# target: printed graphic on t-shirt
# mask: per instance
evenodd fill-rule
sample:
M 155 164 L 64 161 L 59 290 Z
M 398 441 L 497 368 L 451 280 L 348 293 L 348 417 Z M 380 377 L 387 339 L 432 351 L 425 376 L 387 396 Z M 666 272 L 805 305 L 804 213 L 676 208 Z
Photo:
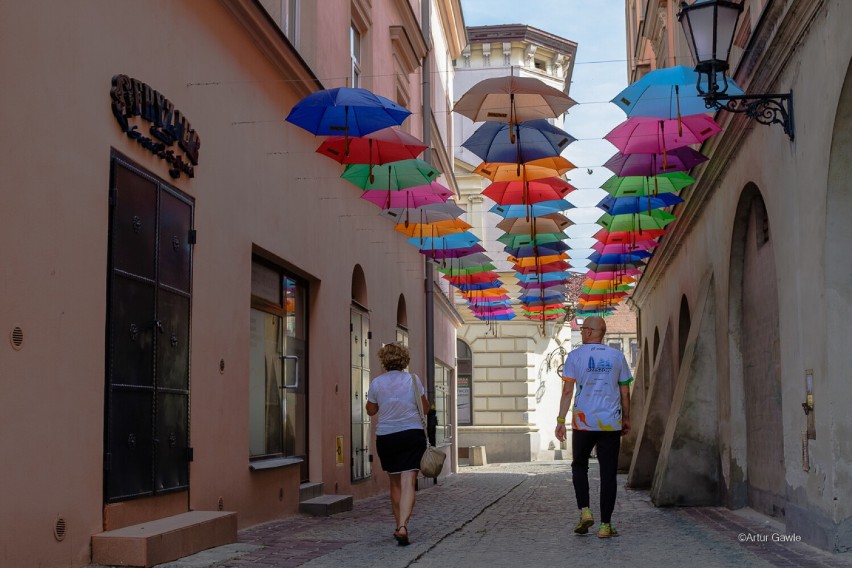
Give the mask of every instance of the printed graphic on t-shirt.
M 599 344 L 585 344 L 570 352 L 563 368 L 563 376 L 575 380 L 575 389 L 574 406 L 572 410 L 572 428 L 580 430 L 599 430 L 608 431 L 621 429 L 621 413 L 620 385 L 628 385 L 632 380 L 630 370 L 622 352 L 611 347 Z

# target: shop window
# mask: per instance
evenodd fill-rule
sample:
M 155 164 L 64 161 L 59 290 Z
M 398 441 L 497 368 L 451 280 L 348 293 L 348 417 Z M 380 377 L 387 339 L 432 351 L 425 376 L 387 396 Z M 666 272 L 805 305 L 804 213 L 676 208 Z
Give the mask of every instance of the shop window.
M 251 287 L 249 375 L 249 449 L 251 459 L 290 457 L 307 459 L 307 285 L 278 267 L 256 257 L 252 263 Z M 308 470 L 303 463 L 303 479 Z
M 451 416 L 449 409 L 452 402 L 451 392 L 452 376 L 452 369 L 436 360 L 435 365 L 435 400 L 431 401 L 435 408 L 437 420 L 436 437 L 435 444 L 449 443 L 452 438 L 452 425 L 450 422 Z

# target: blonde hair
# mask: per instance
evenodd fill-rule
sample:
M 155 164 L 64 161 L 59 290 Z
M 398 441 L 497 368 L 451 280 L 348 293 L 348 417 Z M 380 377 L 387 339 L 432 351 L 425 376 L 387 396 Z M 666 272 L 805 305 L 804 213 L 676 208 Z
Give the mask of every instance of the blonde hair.
M 386 371 L 403 370 L 408 366 L 410 359 L 409 351 L 407 347 L 398 343 L 388 343 L 378 350 L 378 356 L 383 367 Z

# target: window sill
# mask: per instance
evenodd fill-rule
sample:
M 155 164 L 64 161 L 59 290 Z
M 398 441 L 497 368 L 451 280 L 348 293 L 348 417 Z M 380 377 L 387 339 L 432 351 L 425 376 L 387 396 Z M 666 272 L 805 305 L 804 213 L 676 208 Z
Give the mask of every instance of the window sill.
M 305 461 L 301 458 L 295 457 L 285 457 L 283 458 L 278 458 L 266 459 L 250 462 L 249 467 L 250 471 L 255 471 L 280 468 L 290 465 L 299 464 Z

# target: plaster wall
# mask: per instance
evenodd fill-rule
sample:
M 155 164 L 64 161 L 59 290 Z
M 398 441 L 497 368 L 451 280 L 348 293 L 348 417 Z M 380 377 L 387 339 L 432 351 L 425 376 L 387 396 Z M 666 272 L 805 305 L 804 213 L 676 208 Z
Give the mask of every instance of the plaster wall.
M 1 429 L 0 444 L 5 456 L 0 472 L 4 492 L 0 565 L 81 566 L 90 561 L 90 537 L 106 526 L 102 491 L 109 166 L 111 148 L 193 198 L 198 242 L 193 251 L 190 434 L 195 457 L 190 466 L 191 493 L 181 493 L 167 504 L 151 507 L 140 500 L 123 524 L 170 514 L 175 509 L 215 509 L 221 497 L 226 510 L 236 510 L 241 528 L 298 510 L 298 467 L 249 472 L 247 397 L 251 257 L 258 249 L 309 281 L 310 479 L 324 483 L 326 493 L 347 493 L 359 498 L 386 490 L 388 480 L 379 470 L 366 482 L 351 484 L 349 462 L 349 316 L 353 266 L 364 268 L 374 344 L 394 339 L 397 298 L 406 297 L 414 368 L 424 368 L 422 256 L 348 183 L 338 178 L 342 167 L 315 152 L 317 138 L 281 120 L 307 91 L 283 77 L 223 2 L 152 0 L 142 9 L 132 2 L 90 1 L 84 9 L 68 3 L 1 3 L 0 60 L 4 131 L 19 133 L 0 140 L 0 169 L 5 173 L 0 199 L 0 236 L 9 244 L 0 257 L 0 327 L 6 334 L 19 325 L 25 337 L 20 351 L 7 342 L 0 345 L 0 387 L 10 395 L 0 398 L 0 416 L 17 427 Z M 203 141 L 194 178 L 169 179 L 165 163 L 123 134 L 109 108 L 110 78 L 119 73 L 140 79 L 165 95 L 191 122 Z M 316 33 L 306 31 L 306 59 L 315 61 L 314 73 L 331 86 L 348 73 L 348 57 L 333 58 L 331 53 L 348 53 L 349 11 L 328 9 L 318 14 Z M 436 356 L 454 365 L 455 322 L 440 309 L 436 314 Z M 335 464 L 335 436 L 344 435 L 345 465 Z M 56 517 L 66 520 L 66 538 L 58 543 L 52 535 Z M 385 79 L 371 83 L 378 93 L 394 98 Z M 393 14 L 389 3 L 373 1 L 374 14 Z M 380 368 L 373 347 L 370 368 Z
M 838 294 L 824 294 L 826 265 L 846 261 L 825 255 L 827 192 L 832 140 L 838 130 L 848 129 L 848 110 L 839 125 L 836 120 L 841 94 L 848 72 L 852 43 L 843 23 L 852 17 L 852 4 L 838 0 L 824 2 L 791 58 L 783 63 L 774 92 L 794 92 L 796 139 L 791 143 L 778 126 L 764 126 L 721 112 L 724 136 L 734 137 L 737 130 L 746 129 L 743 141 L 724 168 L 718 181 L 708 188 L 710 195 L 665 267 L 656 261 L 647 272 L 634 301 L 641 311 L 642 337 L 653 337 L 653 329 L 676 315 L 683 289 L 692 303 L 696 281 L 712 273 L 716 283 L 717 343 L 720 394 L 719 423 L 723 475 L 728 492 L 726 499 L 731 506 L 744 505 L 736 487 L 748 474 L 745 445 L 742 439 L 742 390 L 736 312 L 731 312 L 731 242 L 740 194 L 749 182 L 758 187 L 766 204 L 772 236 L 777 274 L 782 407 L 787 505 L 787 529 L 822 547 L 839 550 L 852 546 L 849 529 L 851 506 L 838 497 L 848 490 L 850 464 L 842 441 L 852 436 L 852 425 L 847 412 L 852 394 L 844 379 L 828 372 L 829 361 L 848 360 L 848 347 L 842 348 L 832 338 L 849 336 L 849 319 L 833 318 Z M 810 459 L 805 472 L 801 458 L 806 417 L 802 412 L 805 369 L 813 369 L 816 398 L 816 439 L 807 443 Z M 710 141 L 703 150 L 711 155 L 717 141 Z

